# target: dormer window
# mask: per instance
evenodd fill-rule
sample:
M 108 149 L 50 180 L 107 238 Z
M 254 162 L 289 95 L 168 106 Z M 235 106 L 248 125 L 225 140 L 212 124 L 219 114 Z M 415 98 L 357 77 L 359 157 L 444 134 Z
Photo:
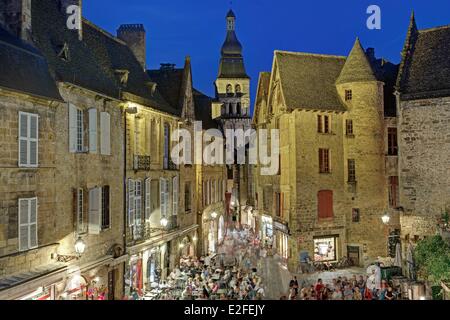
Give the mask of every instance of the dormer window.
M 122 86 L 126 86 L 128 81 L 129 73 L 129 71 L 128 70 L 116 69 L 115 72 L 116 77 L 119 82 L 121 85 Z
M 235 92 L 237 93 L 241 93 L 241 87 L 238 83 L 235 87 Z
M 146 82 L 146 86 L 150 89 L 151 93 L 152 97 L 153 96 L 155 92 L 157 87 L 157 83 L 151 82 Z
M 58 57 L 67 62 L 68 61 L 70 60 L 69 49 L 68 45 L 69 44 L 65 43 L 61 46 L 59 46 Z
M 351 101 L 352 99 L 352 90 L 345 90 L 345 101 Z

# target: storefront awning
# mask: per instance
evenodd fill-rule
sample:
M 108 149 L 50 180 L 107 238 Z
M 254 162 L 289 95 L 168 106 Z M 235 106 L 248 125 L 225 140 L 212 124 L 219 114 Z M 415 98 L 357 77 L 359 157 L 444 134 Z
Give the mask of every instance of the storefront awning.
M 44 287 L 63 280 L 67 267 L 60 263 L 55 263 L 36 268 L 29 271 L 0 279 L 0 300 L 11 300 L 27 294 L 30 292 L 34 291 L 39 287 Z

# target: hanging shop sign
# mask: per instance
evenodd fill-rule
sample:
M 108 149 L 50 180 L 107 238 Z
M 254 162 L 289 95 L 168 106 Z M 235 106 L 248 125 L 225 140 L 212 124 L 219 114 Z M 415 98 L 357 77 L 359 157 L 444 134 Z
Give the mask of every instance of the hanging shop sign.
M 274 229 L 278 230 L 284 233 L 289 235 L 290 233 L 289 228 L 287 223 L 283 223 L 276 221 L 274 221 L 273 224 Z

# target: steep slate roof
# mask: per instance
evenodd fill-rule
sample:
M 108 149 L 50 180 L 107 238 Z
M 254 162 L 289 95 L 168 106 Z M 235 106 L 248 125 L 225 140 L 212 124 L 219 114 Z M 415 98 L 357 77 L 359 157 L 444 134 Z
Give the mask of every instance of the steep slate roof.
M 342 70 L 342 71 L 337 80 L 336 83 L 339 84 L 354 82 L 375 81 L 377 80 L 375 76 L 370 63 L 366 55 L 358 38 L 357 38 L 353 47 Z
M 269 89 L 270 84 L 271 72 L 259 72 L 259 77 L 257 91 L 255 102 L 255 107 L 253 117 L 253 122 L 256 122 L 258 118 L 261 106 L 261 103 L 264 98 L 267 102 Z
M 98 62 L 109 75 L 110 77 L 114 77 L 114 70 L 126 70 L 129 72 L 127 84 L 121 87 L 122 92 L 130 93 L 134 96 L 127 95 L 126 99 L 138 103 L 148 106 L 173 115 L 178 115 L 177 111 L 169 104 L 163 98 L 157 87 L 153 94 L 150 85 L 152 81 L 143 69 L 141 65 L 129 47 L 123 42 L 114 37 L 93 24 L 85 20 L 83 23 L 83 39 L 96 56 Z
M 401 94 L 403 100 L 448 96 L 450 95 L 450 25 L 430 29 L 418 30 L 415 22 L 414 15 L 412 15 L 404 50 L 403 57 L 397 83 L 397 89 Z
M 0 87 L 52 100 L 57 100 L 62 101 L 54 80 L 50 75 L 47 63 L 45 59 L 37 49 L 15 37 L 10 34 L 0 26 Z
M 313 110 L 342 111 L 346 110 L 341 101 L 338 95 L 335 84 L 337 79 L 341 72 L 346 60 L 346 57 L 337 56 L 301 53 L 281 51 L 275 51 L 275 56 L 281 80 L 281 86 L 287 107 L 292 109 L 299 108 Z
M 97 60 L 98 59 L 84 41 L 79 41 L 78 36 L 78 31 L 74 30 L 69 30 L 66 25 L 66 17 L 59 10 L 57 1 L 51 0 L 42 0 L 38 1 L 32 1 L 32 31 L 34 42 L 46 58 L 50 67 L 52 73 L 57 81 L 67 82 L 114 98 L 120 97 L 119 89 L 114 77 L 106 70 L 102 66 Z M 68 61 L 61 59 L 58 54 L 66 43 L 69 51 L 69 57 Z
M 213 99 L 199 91 L 194 88 L 193 93 L 195 109 L 195 121 L 202 121 L 202 127 L 204 130 L 213 129 L 213 128 L 218 129 L 220 124 L 212 118 L 212 101 Z
M 172 108 L 176 110 L 177 115 L 181 115 L 180 97 L 182 93 L 182 85 L 183 81 L 184 69 L 166 68 L 162 67 L 161 69 L 153 70 L 147 70 L 147 75 L 148 73 L 150 79 L 156 83 L 158 90 L 166 101 L 169 103 Z

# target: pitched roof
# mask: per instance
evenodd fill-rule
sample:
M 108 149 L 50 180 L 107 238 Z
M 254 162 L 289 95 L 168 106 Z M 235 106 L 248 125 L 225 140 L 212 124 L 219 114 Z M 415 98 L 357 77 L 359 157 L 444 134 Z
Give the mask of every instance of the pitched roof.
M 131 94 L 126 97 L 127 99 L 156 109 L 174 115 L 178 115 L 177 111 L 163 98 L 158 88 L 152 92 L 151 87 L 152 80 L 143 69 L 141 65 L 131 50 L 126 44 L 88 21 L 84 20 L 83 27 L 83 39 L 96 56 L 98 62 L 110 77 L 115 77 L 114 70 L 125 70 L 129 72 L 126 84 L 121 86 L 122 92 Z
M 253 117 L 253 121 L 256 122 L 258 118 L 261 106 L 262 99 L 267 101 L 268 97 L 269 88 L 270 84 L 271 72 L 259 72 L 259 77 L 257 91 L 255 102 L 255 105 Z
M 57 1 L 49 0 L 42 0 L 38 1 L 32 1 L 32 30 L 34 42 L 41 51 L 47 60 L 51 71 L 57 81 L 68 82 L 93 91 L 115 98 L 120 98 L 120 92 L 114 77 L 101 64 L 91 48 L 89 48 L 85 41 L 80 41 L 78 37 L 78 31 L 74 30 L 69 30 L 66 25 L 66 18 L 59 9 Z M 69 60 L 60 59 L 59 53 L 65 44 L 68 49 Z
M 168 68 L 163 66 L 159 69 L 155 70 L 147 70 L 147 74 L 148 74 L 151 80 L 157 83 L 157 88 L 165 100 L 169 103 L 171 107 L 177 115 L 181 115 L 180 97 L 182 88 L 184 69 Z
M 45 59 L 37 49 L 15 37 L 10 34 L 0 26 L 0 87 L 17 91 L 52 100 L 62 100 L 54 80 L 50 75 L 47 63 Z
M 212 118 L 212 98 L 195 89 L 194 88 L 193 94 L 195 109 L 195 121 L 202 121 L 202 127 L 204 130 L 213 129 L 219 129 L 219 122 L 218 122 Z
M 369 61 L 366 55 L 358 38 L 357 38 L 354 45 L 340 74 L 336 82 L 338 84 L 354 82 L 375 81 L 377 80 L 375 76 Z
M 450 25 L 429 29 L 420 30 L 414 29 L 411 32 L 411 25 L 408 34 L 411 34 L 406 41 L 403 55 L 401 72 L 398 77 L 397 88 L 404 100 L 434 97 L 450 96 Z
M 308 109 L 334 111 L 346 111 L 338 95 L 335 84 L 338 77 L 345 63 L 346 58 L 341 56 L 337 56 L 314 54 L 279 51 L 275 51 L 275 57 L 277 64 L 281 81 L 281 86 L 285 100 L 286 106 L 293 109 L 297 108 Z

